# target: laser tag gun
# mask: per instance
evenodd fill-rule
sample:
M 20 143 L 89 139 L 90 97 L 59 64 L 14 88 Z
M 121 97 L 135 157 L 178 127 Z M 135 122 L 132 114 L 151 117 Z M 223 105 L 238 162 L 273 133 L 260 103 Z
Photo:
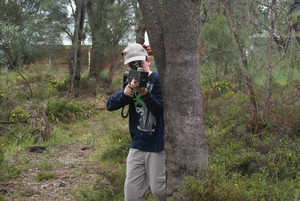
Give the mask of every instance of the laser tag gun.
M 134 79 L 136 81 L 136 85 L 140 87 L 147 87 L 148 72 L 143 72 L 143 71 L 141 67 L 142 63 L 142 61 L 138 60 L 137 61 L 133 61 L 128 64 L 131 69 L 129 72 L 127 71 L 124 72 L 123 83 L 123 88 Z
M 127 85 L 127 84 L 132 82 L 133 78 L 136 82 L 136 85 L 140 87 L 147 87 L 148 75 L 148 73 L 143 71 L 141 67 L 141 62 L 143 61 L 134 61 L 129 63 L 129 67 L 132 69 L 124 72 L 123 79 L 123 90 Z M 125 106 L 123 106 L 121 111 L 121 115 L 124 119 L 125 118 L 128 116 L 129 111 L 127 111 L 127 114 L 124 114 L 124 110 Z
M 140 87 L 147 87 L 148 76 L 148 72 L 144 72 L 141 67 L 136 70 L 130 70 L 128 76 L 128 83 L 131 83 L 133 79 L 136 81 L 136 85 Z

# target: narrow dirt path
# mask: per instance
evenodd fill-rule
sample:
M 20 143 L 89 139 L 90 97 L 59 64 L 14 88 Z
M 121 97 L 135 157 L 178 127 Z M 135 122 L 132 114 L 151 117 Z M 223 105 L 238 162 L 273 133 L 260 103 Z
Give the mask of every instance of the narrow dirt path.
M 21 167 L 21 173 L 16 178 L 0 183 L 0 193 L 5 194 L 5 200 L 12 201 L 34 201 L 39 200 L 48 201 L 77 200 L 78 194 L 76 187 L 87 184 L 89 182 L 94 178 L 96 173 L 95 168 L 93 168 L 93 164 L 87 160 L 93 149 L 88 147 L 85 145 L 72 144 L 58 147 L 49 147 L 42 153 L 32 153 L 28 151 L 22 151 L 23 156 L 18 158 L 18 167 Z M 44 172 L 44 173 L 52 173 L 53 178 L 43 179 L 38 179 L 38 175 Z

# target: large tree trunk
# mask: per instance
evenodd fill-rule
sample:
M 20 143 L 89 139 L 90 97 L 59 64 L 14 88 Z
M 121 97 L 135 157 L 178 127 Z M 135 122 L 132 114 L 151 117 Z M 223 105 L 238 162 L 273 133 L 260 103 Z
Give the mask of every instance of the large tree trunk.
M 203 167 L 207 166 L 208 160 L 207 146 L 204 129 L 202 104 L 200 91 L 199 66 L 199 36 L 200 32 L 199 21 L 199 17 L 200 1 L 165 0 L 161 8 L 159 0 L 145 1 L 139 1 L 141 7 L 146 28 L 153 51 L 160 75 L 163 90 L 165 126 L 165 144 L 167 172 L 167 186 L 166 193 L 169 198 L 174 198 L 178 191 L 182 186 L 182 180 L 184 176 L 196 176 Z

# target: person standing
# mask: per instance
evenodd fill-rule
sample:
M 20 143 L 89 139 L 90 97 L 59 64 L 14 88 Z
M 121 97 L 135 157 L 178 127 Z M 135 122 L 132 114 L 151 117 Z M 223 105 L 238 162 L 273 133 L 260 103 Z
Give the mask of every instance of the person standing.
M 126 170 L 126 177 L 124 189 L 125 197 L 125 201 L 142 201 L 148 188 L 150 187 L 151 191 L 157 200 L 162 201 L 166 200 L 165 195 L 166 178 L 165 174 L 166 168 L 165 162 L 164 141 L 164 130 L 163 107 L 162 93 L 158 73 L 150 71 L 150 58 L 146 50 L 142 45 L 136 43 L 134 44 L 129 44 L 122 52 L 124 59 L 124 64 L 128 66 L 130 70 L 137 70 L 137 67 L 141 67 L 143 71 L 148 73 L 147 87 L 139 87 L 134 79 L 122 89 L 110 97 L 107 102 L 107 110 L 111 111 L 119 109 L 129 104 L 129 131 L 132 139 L 130 145 L 130 149 L 127 157 Z

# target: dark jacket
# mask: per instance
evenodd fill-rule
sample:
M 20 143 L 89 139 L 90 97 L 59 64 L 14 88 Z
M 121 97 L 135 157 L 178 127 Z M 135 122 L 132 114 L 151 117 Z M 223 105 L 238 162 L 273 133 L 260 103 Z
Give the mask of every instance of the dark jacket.
M 148 83 L 147 85 L 148 93 L 141 97 L 139 94 L 134 94 L 133 98 L 124 95 L 123 89 L 111 96 L 107 102 L 107 110 L 111 111 L 119 109 L 128 104 L 129 104 L 129 128 L 132 139 L 130 146 L 130 148 L 134 148 L 139 150 L 151 152 L 158 152 L 164 150 L 164 130 L 163 109 L 162 92 L 160 86 L 159 77 L 157 72 L 152 72 L 148 79 Z

